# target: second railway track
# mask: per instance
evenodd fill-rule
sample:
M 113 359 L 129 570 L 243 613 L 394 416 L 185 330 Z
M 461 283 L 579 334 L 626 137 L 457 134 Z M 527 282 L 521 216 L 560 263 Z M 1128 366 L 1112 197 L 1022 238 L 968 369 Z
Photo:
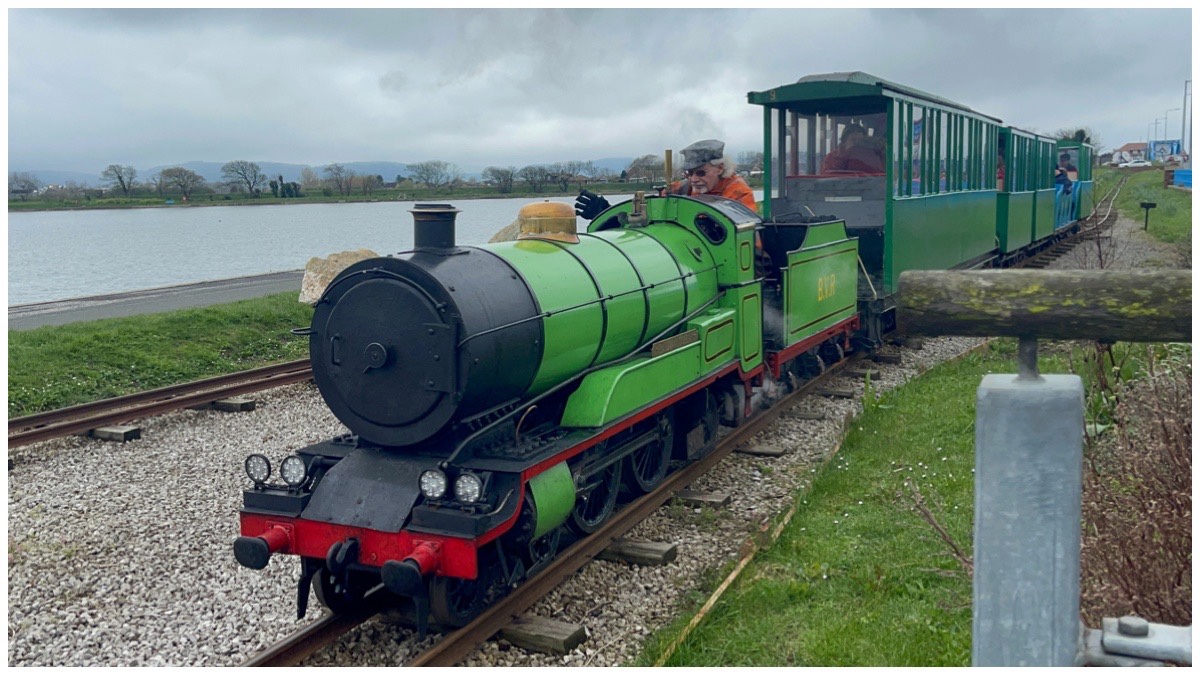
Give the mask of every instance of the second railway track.
M 100 427 L 207 403 L 225 398 L 308 380 L 312 377 L 308 359 L 303 359 L 260 368 L 79 405 L 9 420 L 8 443 L 10 449 L 41 441 L 83 432 Z

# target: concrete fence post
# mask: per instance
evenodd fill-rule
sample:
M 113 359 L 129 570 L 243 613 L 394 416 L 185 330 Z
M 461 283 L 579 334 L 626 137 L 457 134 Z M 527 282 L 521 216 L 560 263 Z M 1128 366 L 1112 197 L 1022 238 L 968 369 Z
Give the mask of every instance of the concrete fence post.
M 976 666 L 1078 666 L 1080 633 L 1080 532 L 1082 457 L 1084 425 L 1084 390 L 1080 377 L 1072 375 L 1038 375 L 1036 367 L 1036 340 L 1021 340 L 1019 375 L 987 374 L 977 392 L 974 552 L 974 590 L 972 664 Z

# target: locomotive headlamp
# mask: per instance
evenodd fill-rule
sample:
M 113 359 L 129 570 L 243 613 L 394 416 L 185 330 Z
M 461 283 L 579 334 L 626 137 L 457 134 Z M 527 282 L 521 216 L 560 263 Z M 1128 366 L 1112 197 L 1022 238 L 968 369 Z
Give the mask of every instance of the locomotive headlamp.
M 292 488 L 296 488 L 303 484 L 307 478 L 307 468 L 303 459 L 296 455 L 290 455 L 283 460 L 280 467 L 280 473 L 283 480 Z
M 460 501 L 468 503 L 472 503 L 478 501 L 482 495 L 482 481 L 479 476 L 469 473 L 464 473 L 457 478 L 455 482 L 455 497 Z
M 256 484 L 260 484 L 264 483 L 269 479 L 271 472 L 271 466 L 269 461 L 263 454 L 251 454 L 246 458 L 244 466 L 247 476 Z
M 447 490 L 448 484 L 447 478 L 445 474 L 439 470 L 434 469 L 423 472 L 420 477 L 420 488 L 423 495 L 429 499 L 438 499 L 444 496 Z

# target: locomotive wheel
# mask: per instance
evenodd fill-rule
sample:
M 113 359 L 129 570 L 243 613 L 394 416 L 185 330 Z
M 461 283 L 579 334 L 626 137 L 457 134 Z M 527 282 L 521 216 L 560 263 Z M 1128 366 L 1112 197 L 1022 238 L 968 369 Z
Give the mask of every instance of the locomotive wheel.
M 628 455 L 628 475 L 626 481 L 629 487 L 643 493 L 648 493 L 658 486 L 665 479 L 670 462 L 674 431 L 671 420 L 667 415 L 659 416 L 657 427 L 660 438 Z
M 332 572 L 327 568 L 322 567 L 313 578 L 312 587 L 319 602 L 334 614 L 344 614 L 351 613 L 361 607 L 363 598 L 369 590 L 380 583 L 379 579 L 370 573 L 350 571 L 346 577 Z
M 811 380 L 819 376 L 825 372 L 826 368 L 825 362 L 818 353 L 806 353 L 799 356 L 794 362 L 794 369 L 798 377 L 803 381 Z
M 824 362 L 831 365 L 841 362 L 845 356 L 845 352 L 840 341 L 825 342 L 820 349 L 820 354 Z
M 506 546 L 518 556 L 527 571 L 552 558 L 556 555 L 560 544 L 562 527 L 557 527 L 538 538 L 534 539 L 532 533 L 535 518 L 533 504 L 527 499 L 522 507 L 522 512 L 518 527 L 519 533 L 510 539 L 506 540 Z
M 577 496 L 575 506 L 572 512 L 570 521 L 573 528 L 583 534 L 590 534 L 598 529 L 603 522 L 609 518 L 614 511 L 621 482 L 622 468 L 625 462 L 617 461 L 599 474 L 588 479 L 593 483 L 585 492 Z
M 523 557 L 525 558 L 526 569 L 531 571 L 551 559 L 557 554 L 561 540 L 562 528 L 559 526 L 541 537 L 530 542 Z
M 459 627 L 466 625 L 486 607 L 488 582 L 482 567 L 476 580 L 470 580 L 439 576 L 435 576 L 430 582 L 430 609 L 433 620 L 442 626 Z

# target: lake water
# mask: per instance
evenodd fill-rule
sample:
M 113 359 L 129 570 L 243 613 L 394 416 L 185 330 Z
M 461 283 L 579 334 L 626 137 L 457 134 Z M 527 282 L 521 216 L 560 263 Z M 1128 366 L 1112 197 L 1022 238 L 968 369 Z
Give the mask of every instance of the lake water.
M 362 203 L 195 207 L 8 213 L 8 298 L 9 306 L 304 268 L 309 258 L 351 249 L 368 248 L 382 255 L 411 249 L 413 237 L 412 201 Z M 457 217 L 457 242 L 466 245 L 484 244 L 498 230 L 513 221 L 521 207 L 537 199 L 442 200 L 461 210 Z M 631 195 L 608 195 L 611 203 L 629 199 Z M 574 203 L 574 193 L 550 201 Z

